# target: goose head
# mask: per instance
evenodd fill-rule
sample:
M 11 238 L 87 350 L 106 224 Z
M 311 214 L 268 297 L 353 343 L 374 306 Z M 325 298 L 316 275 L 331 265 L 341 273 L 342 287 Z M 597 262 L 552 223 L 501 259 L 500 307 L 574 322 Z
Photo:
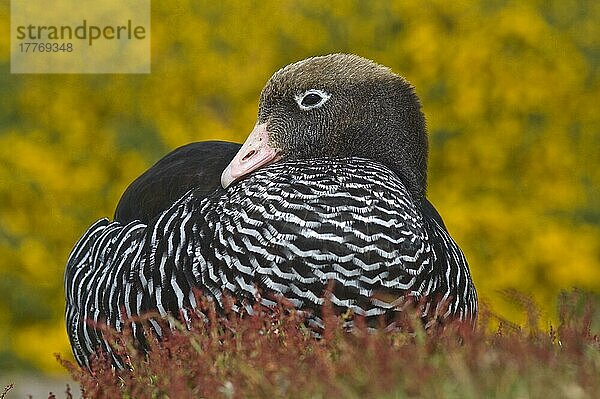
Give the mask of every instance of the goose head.
M 405 79 L 388 68 L 356 55 L 342 54 L 333 54 L 306 59 L 289 65 L 279 70 L 270 78 L 261 92 L 257 122 L 240 150 L 222 174 L 221 183 L 224 188 L 262 166 L 281 160 L 332 157 L 362 157 L 384 164 L 399 176 L 412 194 L 418 199 L 425 195 L 427 178 L 427 154 L 428 148 L 425 118 L 421 110 L 421 105 L 412 85 Z

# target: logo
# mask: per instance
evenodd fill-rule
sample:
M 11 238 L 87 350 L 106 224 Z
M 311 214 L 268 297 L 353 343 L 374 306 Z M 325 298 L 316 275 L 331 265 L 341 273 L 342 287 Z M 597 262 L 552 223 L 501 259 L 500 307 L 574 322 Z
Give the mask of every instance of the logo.
M 106 0 L 92 1 L 60 0 L 50 3 L 38 0 L 11 0 L 11 73 L 150 73 L 150 0 Z

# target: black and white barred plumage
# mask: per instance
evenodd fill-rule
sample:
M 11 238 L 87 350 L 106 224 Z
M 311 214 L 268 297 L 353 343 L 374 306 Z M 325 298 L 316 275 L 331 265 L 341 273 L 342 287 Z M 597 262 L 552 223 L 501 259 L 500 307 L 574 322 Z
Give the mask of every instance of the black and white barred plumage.
M 76 245 L 69 259 L 65 276 L 67 328 L 77 362 L 88 367 L 90 356 L 100 348 L 111 354 L 111 349 L 95 324 L 102 323 L 121 331 L 125 319 L 152 311 L 187 318 L 197 305 L 193 290 L 198 289 L 222 308 L 224 294 L 233 295 L 239 307 L 250 307 L 256 298 L 269 306 L 277 296 L 286 297 L 296 308 L 314 311 L 313 322 L 317 323 L 325 289 L 330 281 L 334 282 L 331 300 L 335 306 L 372 318 L 400 309 L 404 299 L 428 297 L 423 312 L 424 321 L 448 317 L 473 321 L 477 310 L 476 295 L 463 254 L 441 224 L 411 195 L 397 174 L 379 163 L 359 158 L 328 158 L 275 163 L 260 170 L 237 184 L 206 197 L 191 190 L 148 225 L 136 222 L 124 225 L 103 219 L 92 225 Z M 164 334 L 158 322 L 152 319 L 151 327 L 158 336 Z M 144 339 L 141 329 L 134 324 L 134 335 L 139 341 Z M 112 360 L 121 367 L 121 360 L 116 356 Z

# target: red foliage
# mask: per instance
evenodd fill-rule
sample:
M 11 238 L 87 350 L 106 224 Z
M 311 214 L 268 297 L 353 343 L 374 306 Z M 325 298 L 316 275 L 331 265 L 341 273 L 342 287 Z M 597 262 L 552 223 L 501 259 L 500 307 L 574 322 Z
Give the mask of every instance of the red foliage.
M 82 396 L 97 398 L 131 397 L 140 398 L 169 396 L 179 398 L 206 397 L 215 398 L 277 397 L 300 398 L 317 396 L 336 397 L 376 397 L 394 392 L 409 396 L 441 397 L 455 390 L 466 390 L 478 396 L 496 396 L 522 389 L 534 396 L 567 384 L 574 384 L 585 392 L 599 392 L 600 337 L 592 333 L 593 309 L 589 302 L 580 305 L 581 295 L 573 294 L 565 301 L 561 326 L 546 333 L 538 330 L 534 308 L 527 309 L 531 317 L 526 329 L 504 323 L 492 334 L 487 327 L 496 316 L 487 310 L 482 311 L 478 328 L 456 323 L 425 331 L 417 317 L 407 313 L 399 322 L 400 328 L 391 332 L 381 329 L 373 330 L 358 318 L 352 331 L 344 331 L 342 320 L 327 306 L 323 310 L 325 325 L 320 338 L 316 338 L 314 332 L 305 327 L 303 315 L 284 306 L 268 310 L 256 306 L 253 315 L 240 316 L 232 312 L 218 318 L 211 304 L 203 304 L 208 319 L 196 317 L 190 330 L 172 320 L 178 326 L 164 340 L 149 339 L 150 351 L 144 354 L 131 344 L 130 335 L 112 335 L 115 347 L 130 364 L 131 370 L 120 371 L 113 369 L 108 359 L 101 354 L 94 361 L 91 373 L 65 360 L 60 360 L 82 387 Z

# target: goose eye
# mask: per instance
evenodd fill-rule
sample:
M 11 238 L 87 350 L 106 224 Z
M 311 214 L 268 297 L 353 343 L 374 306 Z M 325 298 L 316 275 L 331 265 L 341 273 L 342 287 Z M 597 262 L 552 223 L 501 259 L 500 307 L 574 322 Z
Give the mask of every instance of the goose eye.
M 301 104 L 302 105 L 307 106 L 311 106 L 315 105 L 322 100 L 321 96 L 315 93 L 309 93 L 302 99 Z
M 295 99 L 300 109 L 304 110 L 308 110 L 320 107 L 329 99 L 331 95 L 321 90 L 313 89 L 309 90 L 296 96 Z

